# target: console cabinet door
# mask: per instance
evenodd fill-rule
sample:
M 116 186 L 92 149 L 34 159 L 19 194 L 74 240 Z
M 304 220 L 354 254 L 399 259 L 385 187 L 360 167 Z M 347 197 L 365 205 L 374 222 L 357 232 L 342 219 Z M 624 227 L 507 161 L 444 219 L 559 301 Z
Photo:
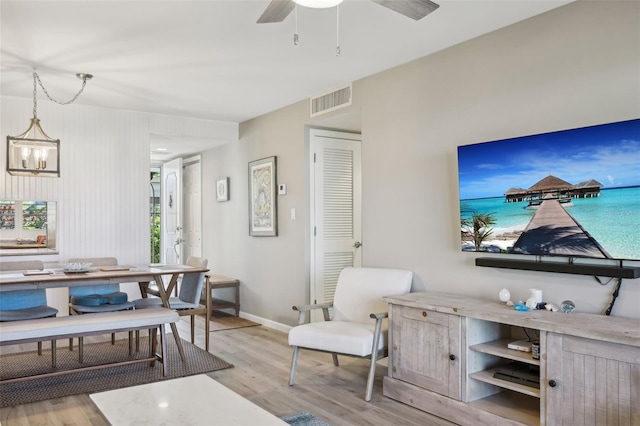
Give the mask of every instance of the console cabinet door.
M 393 306 L 392 323 L 393 344 L 391 357 L 392 367 L 392 377 L 415 385 L 459 400 L 461 396 L 460 339 L 461 334 L 460 327 L 461 321 L 459 316 L 401 306 Z
M 614 425 L 640 425 L 640 348 L 619 344 L 609 343 L 571 336 L 547 333 L 547 372 L 545 385 L 547 425 L 591 425 L 595 426 Z

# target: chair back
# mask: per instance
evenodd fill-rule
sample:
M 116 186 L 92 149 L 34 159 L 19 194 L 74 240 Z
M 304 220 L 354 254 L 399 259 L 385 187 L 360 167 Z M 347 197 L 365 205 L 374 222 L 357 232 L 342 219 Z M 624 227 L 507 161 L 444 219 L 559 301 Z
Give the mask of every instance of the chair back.
M 204 283 L 205 272 L 199 272 L 197 273 L 184 273 L 182 279 L 179 292 L 179 299 L 188 303 L 199 304 Z M 206 268 L 208 263 L 207 259 L 191 256 L 186 260 L 186 265 L 194 267 Z
M 43 270 L 44 266 L 43 262 L 39 260 L 31 260 L 27 261 L 14 261 L 4 262 L 0 263 L 0 270 L 5 271 L 12 271 L 35 270 Z
M 87 286 L 69 287 L 69 296 L 81 296 L 94 295 L 96 294 L 101 295 L 114 293 L 120 290 L 119 284 L 115 283 L 106 283 L 101 284 L 98 283 Z M 94 258 L 73 258 L 68 260 L 69 263 L 85 263 L 90 262 L 94 266 L 118 266 L 118 259 L 114 257 L 96 257 Z
M 410 292 L 412 280 L 412 272 L 405 270 L 377 268 L 361 268 L 347 267 L 340 272 L 334 297 L 332 320 L 366 323 L 371 323 L 370 313 L 380 313 L 388 311 L 388 305 L 382 298 L 386 296 L 405 294 Z
M 12 311 L 43 306 L 47 305 L 45 289 L 36 289 L 34 290 L 21 290 L 2 292 L 0 295 L 0 311 Z M 43 262 L 39 260 L 31 260 L 29 261 L 16 261 L 4 262 L 0 264 L 0 270 L 5 271 L 44 270 Z

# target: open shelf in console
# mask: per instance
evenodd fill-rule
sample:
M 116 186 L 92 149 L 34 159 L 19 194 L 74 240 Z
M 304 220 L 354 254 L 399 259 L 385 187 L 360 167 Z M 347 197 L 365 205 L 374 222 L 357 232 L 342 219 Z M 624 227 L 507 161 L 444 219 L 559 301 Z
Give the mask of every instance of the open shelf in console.
M 469 405 L 478 409 L 489 412 L 506 419 L 517 419 L 517 423 L 533 426 L 540 426 L 540 399 L 522 394 L 506 390 L 506 391 L 474 401 L 469 403 Z
M 501 388 L 511 390 L 519 393 L 537 398 L 540 398 L 540 390 L 541 389 L 525 385 L 494 377 L 495 369 L 491 369 L 469 374 L 469 377 L 483 382 L 497 386 Z
M 497 356 L 503 358 L 539 366 L 540 364 L 540 360 L 533 359 L 531 352 L 525 352 L 508 348 L 509 343 L 515 340 L 514 338 L 505 338 L 501 339 L 479 344 L 472 345 L 468 348 L 473 351 Z

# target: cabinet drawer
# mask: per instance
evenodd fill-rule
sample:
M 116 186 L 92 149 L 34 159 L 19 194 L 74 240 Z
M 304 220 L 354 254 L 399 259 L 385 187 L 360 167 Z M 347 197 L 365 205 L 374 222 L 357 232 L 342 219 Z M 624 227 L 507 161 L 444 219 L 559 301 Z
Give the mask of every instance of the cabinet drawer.
M 450 319 L 452 315 L 438 312 L 421 309 L 405 307 L 403 306 L 394 307 L 393 315 L 402 318 L 430 323 L 448 327 Z

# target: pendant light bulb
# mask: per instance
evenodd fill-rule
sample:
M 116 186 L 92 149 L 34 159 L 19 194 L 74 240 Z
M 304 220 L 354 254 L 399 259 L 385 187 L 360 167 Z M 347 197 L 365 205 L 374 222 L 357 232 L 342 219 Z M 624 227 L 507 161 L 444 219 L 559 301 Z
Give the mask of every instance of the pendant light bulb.
M 340 4 L 344 0 L 294 0 L 295 3 L 301 6 L 312 8 L 327 8 L 334 7 Z

